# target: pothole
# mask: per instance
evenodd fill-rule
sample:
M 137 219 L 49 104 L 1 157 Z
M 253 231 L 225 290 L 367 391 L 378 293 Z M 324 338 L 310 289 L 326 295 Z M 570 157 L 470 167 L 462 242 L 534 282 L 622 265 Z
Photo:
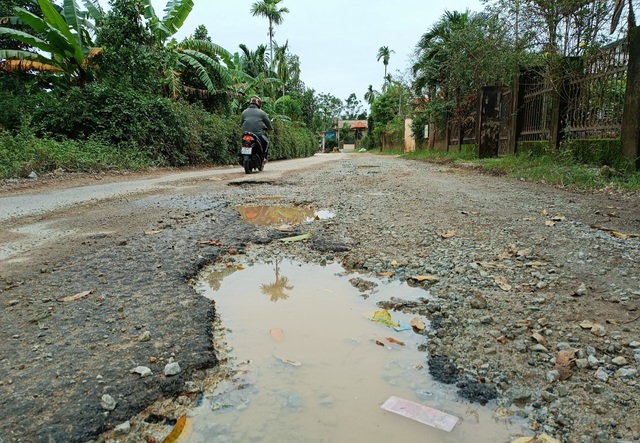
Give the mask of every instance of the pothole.
M 236 206 L 234 209 L 239 212 L 245 222 L 260 226 L 264 226 L 282 224 L 297 225 L 314 220 L 322 220 L 335 217 L 335 214 L 327 210 L 321 210 L 315 211 L 311 208 L 283 206 L 254 205 L 256 206 Z
M 371 320 L 381 309 L 376 303 L 388 300 L 420 301 L 430 297 L 427 291 L 377 277 L 347 274 L 338 263 L 324 266 L 285 260 L 254 264 L 216 265 L 202 272 L 195 286 L 198 292 L 215 301 L 219 324 L 215 340 L 221 363 L 210 372 L 210 386 L 189 411 L 184 432 L 189 442 L 300 441 L 351 441 L 386 442 L 390 441 L 485 442 L 508 441 L 516 426 L 493 415 L 490 408 L 467 403 L 456 396 L 454 388 L 435 382 L 428 373 L 425 353 L 417 350 L 428 339 L 417 326 L 415 330 L 409 325 L 428 324 L 427 318 L 388 310 L 390 326 Z M 391 397 L 398 397 L 460 418 L 453 430 L 449 433 L 381 409 L 381 405 Z

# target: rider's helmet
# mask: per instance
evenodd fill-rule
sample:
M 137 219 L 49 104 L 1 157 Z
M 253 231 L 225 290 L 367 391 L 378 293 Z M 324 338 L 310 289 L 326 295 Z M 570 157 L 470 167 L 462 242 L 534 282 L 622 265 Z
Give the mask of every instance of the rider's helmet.
M 262 101 L 259 96 L 253 95 L 250 100 L 250 104 L 254 104 L 258 106 L 258 108 L 261 108 L 262 106 Z

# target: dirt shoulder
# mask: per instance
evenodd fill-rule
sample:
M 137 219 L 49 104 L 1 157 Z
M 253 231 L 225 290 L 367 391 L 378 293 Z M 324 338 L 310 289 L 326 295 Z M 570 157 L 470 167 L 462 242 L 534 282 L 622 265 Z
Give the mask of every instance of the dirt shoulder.
M 638 267 L 640 239 L 615 237 L 608 229 L 624 234 L 640 234 L 640 196 L 580 193 L 480 174 L 475 172 L 381 156 L 356 154 L 337 161 L 280 175 L 258 174 L 229 184 L 229 180 L 194 180 L 157 193 L 83 205 L 81 218 L 75 221 L 63 212 L 4 226 L 6 238 L 23 224 L 51 223 L 58 232 L 65 224 L 75 231 L 41 250 L 32 246 L 23 262 L 15 257 L 0 272 L 1 361 L 0 404 L 7 418 L 0 425 L 0 437 L 6 441 L 86 441 L 127 420 L 157 400 L 173 397 L 184 391 L 186 382 L 203 380 L 204 369 L 216 363 L 209 333 L 214 307 L 185 283 L 205 264 L 227 255 L 231 249 L 290 255 L 313 261 L 337 259 L 345 266 L 374 273 L 394 271 L 393 280 L 431 274 L 439 280 L 425 287 L 433 297 L 427 305 L 408 307 L 426 315 L 436 327 L 424 339 L 431 356 L 442 356 L 451 364 L 454 382 L 473 380 L 497 389 L 491 407 L 528 419 L 532 430 L 549 433 L 567 441 L 638 440 L 638 361 L 640 286 Z M 311 242 L 281 245 L 276 230 L 245 225 L 232 208 L 237 204 L 285 204 L 332 210 L 337 217 L 300 228 L 313 233 Z M 165 364 L 178 361 L 181 371 L 177 376 L 164 375 Z M 107 411 L 102 403 L 105 393 L 116 401 L 115 409 Z M 154 373 L 146 378 L 130 371 L 144 365 Z M 73 301 L 57 300 L 90 290 L 89 295 Z M 214 245 L 198 244 L 213 239 Z

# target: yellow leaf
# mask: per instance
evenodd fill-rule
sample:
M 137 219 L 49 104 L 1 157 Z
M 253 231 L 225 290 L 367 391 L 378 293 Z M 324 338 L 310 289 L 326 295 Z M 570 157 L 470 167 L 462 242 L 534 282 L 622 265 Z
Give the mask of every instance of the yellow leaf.
M 69 302 L 78 300 L 87 297 L 92 292 L 90 289 L 89 291 L 85 291 L 69 296 L 63 298 L 57 299 L 57 301 L 62 302 Z
M 149 230 L 144 232 L 145 235 L 155 235 L 160 233 L 162 231 L 158 230 Z
M 632 236 L 628 234 L 624 234 L 616 231 L 610 231 L 610 234 L 615 237 L 617 238 L 624 239 L 628 239 L 632 237 Z
M 192 432 L 192 428 L 190 420 L 187 419 L 186 415 L 182 415 L 177 421 L 173 429 L 169 435 L 163 440 L 163 443 L 174 443 L 187 442 Z
M 385 326 L 396 328 L 400 325 L 392 321 L 391 316 L 387 309 L 383 309 L 385 310 L 380 310 L 375 312 L 373 316 L 369 319 L 371 320 Z
M 544 208 L 541 212 L 542 215 L 544 216 L 548 216 L 549 214 L 549 212 L 545 209 Z
M 395 271 L 388 271 L 386 272 L 380 272 L 376 274 L 377 276 L 382 277 L 389 277 L 394 275 L 395 273 Z
M 238 270 L 243 270 L 245 269 L 244 266 L 240 265 L 237 265 L 236 268 Z
M 500 288 L 501 289 L 505 291 L 508 291 L 512 289 L 512 287 L 508 282 L 506 278 L 502 276 L 499 276 L 495 277 L 495 282 Z
M 443 233 L 440 234 L 440 236 L 444 239 L 448 239 L 452 238 L 456 236 L 456 231 L 454 230 L 450 230 L 450 231 Z
M 437 276 L 429 275 L 416 275 L 418 276 L 413 276 L 409 277 L 410 280 L 414 280 L 421 283 L 422 282 L 427 281 L 432 282 L 436 282 L 440 280 Z

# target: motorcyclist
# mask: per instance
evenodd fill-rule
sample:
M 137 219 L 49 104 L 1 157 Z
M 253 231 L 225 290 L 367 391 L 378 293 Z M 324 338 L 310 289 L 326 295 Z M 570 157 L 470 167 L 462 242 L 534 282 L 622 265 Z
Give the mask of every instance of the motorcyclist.
M 264 156 L 264 160 L 267 160 L 269 141 L 266 135 L 266 131 L 273 129 L 270 119 L 262 109 L 262 101 L 259 97 L 255 95 L 251 97 L 249 107 L 242 112 L 242 130 L 245 132 L 250 132 L 254 134 L 259 138 L 263 148 Z

